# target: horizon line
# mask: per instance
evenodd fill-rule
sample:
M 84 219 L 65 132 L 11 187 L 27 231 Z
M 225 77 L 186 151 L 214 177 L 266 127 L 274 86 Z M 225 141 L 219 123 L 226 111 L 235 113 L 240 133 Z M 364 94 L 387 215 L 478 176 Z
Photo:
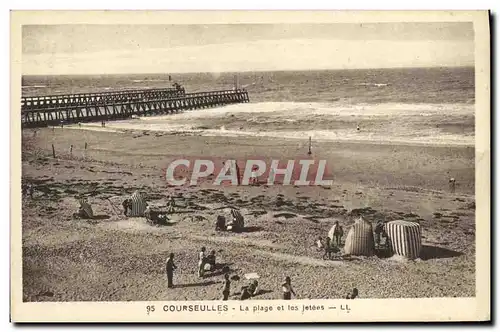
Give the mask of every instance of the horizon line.
M 431 69 L 454 68 L 475 68 L 475 64 L 473 65 L 431 66 L 401 67 L 384 67 L 362 68 L 338 68 L 316 69 L 291 69 L 269 70 L 255 70 L 233 71 L 208 71 L 202 72 L 198 71 L 186 72 L 148 72 L 126 73 L 113 73 L 91 74 L 21 74 L 21 77 L 25 77 L 32 76 L 30 77 L 47 76 L 107 76 L 130 75 L 171 75 L 175 74 L 179 75 L 186 74 L 233 74 L 255 72 L 300 72 L 323 71 L 344 71 L 367 70 L 379 70 L 383 69 L 387 70 L 410 69 Z

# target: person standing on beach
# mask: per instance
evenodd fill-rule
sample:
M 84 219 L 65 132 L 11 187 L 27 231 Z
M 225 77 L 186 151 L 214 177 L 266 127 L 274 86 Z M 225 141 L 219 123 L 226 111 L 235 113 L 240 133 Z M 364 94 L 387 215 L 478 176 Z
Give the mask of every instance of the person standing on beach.
M 285 281 L 282 285 L 283 295 L 283 299 L 286 300 L 291 300 L 291 297 L 292 293 L 295 297 L 296 295 L 291 284 L 291 279 L 288 275 L 285 279 Z
M 450 191 L 451 193 L 455 193 L 456 182 L 455 178 L 450 178 L 449 181 Z
M 224 275 L 224 286 L 222 294 L 223 294 L 223 301 L 227 301 L 229 299 L 230 291 L 230 287 L 231 283 L 228 272 L 227 274 L 226 272 Z
M 169 288 L 173 288 L 173 271 L 177 268 L 173 260 L 174 258 L 174 254 L 172 253 L 170 253 L 169 257 L 166 262 L 166 267 L 167 283 L 167 287 Z
M 340 226 L 338 219 L 335 223 L 334 237 L 335 241 L 335 245 L 340 248 L 341 244 L 341 240 L 343 236 L 343 230 L 342 226 Z M 332 240 L 333 242 L 333 239 Z
M 328 237 L 325 239 L 324 248 L 324 252 L 323 259 L 331 259 L 331 252 L 332 252 L 331 248 L 332 242 L 333 240 Z
M 206 259 L 205 255 L 206 249 L 205 247 L 202 247 L 200 252 L 199 254 L 198 269 L 198 273 L 199 277 L 203 277 L 204 275 L 204 271 Z

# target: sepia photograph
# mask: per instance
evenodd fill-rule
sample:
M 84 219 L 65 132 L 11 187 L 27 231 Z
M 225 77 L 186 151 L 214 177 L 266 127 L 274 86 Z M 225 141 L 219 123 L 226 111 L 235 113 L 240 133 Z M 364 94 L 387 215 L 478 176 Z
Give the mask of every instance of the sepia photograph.
M 218 313 L 211 320 L 227 321 L 248 311 L 245 321 L 285 311 L 287 315 L 334 315 L 342 315 L 366 300 L 479 300 L 478 287 L 484 286 L 482 309 L 489 304 L 489 53 L 488 13 L 479 11 L 450 15 L 438 12 L 416 15 L 370 13 L 333 16 L 328 20 L 288 20 L 276 14 L 276 21 L 238 18 L 223 23 L 208 14 L 184 12 L 178 20 L 146 19 L 138 13 L 138 20 L 117 19 L 119 12 L 85 13 L 89 19 L 70 20 L 61 13 L 54 20 L 40 19 L 42 12 L 19 13 L 12 48 L 18 59 L 13 75 L 12 128 L 17 127 L 18 169 L 19 178 L 13 182 L 12 195 L 19 199 L 19 217 L 11 219 L 13 241 L 17 241 L 18 303 L 43 305 L 77 303 L 143 303 L 140 316 L 168 320 L 170 314 Z M 469 308 L 479 319 L 490 317 L 476 305 Z M 480 266 L 485 283 L 478 280 Z

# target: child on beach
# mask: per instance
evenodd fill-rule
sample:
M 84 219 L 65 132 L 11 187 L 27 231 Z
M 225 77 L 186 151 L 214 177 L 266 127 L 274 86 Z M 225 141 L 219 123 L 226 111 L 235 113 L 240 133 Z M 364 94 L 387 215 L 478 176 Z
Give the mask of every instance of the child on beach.
M 318 237 L 316 243 L 318 251 L 321 251 L 323 248 L 324 247 L 323 242 L 321 237 Z
M 352 293 L 347 295 L 346 298 L 347 299 L 355 299 L 358 295 L 358 290 L 357 288 L 353 288 Z
M 331 249 L 332 242 L 330 238 L 331 237 L 327 237 L 324 244 L 323 243 L 324 248 L 324 252 L 323 259 L 331 259 L 332 250 Z

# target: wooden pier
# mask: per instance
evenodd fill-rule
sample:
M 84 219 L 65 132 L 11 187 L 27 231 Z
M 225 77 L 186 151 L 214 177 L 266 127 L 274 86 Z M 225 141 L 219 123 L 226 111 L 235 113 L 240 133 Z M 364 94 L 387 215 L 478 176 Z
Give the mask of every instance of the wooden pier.
M 131 90 L 97 93 L 86 93 L 62 95 L 23 97 L 21 99 L 21 111 L 34 110 L 41 110 L 58 108 L 62 109 L 82 105 L 101 105 L 111 103 L 119 102 L 142 101 L 154 99 L 161 99 L 175 97 L 181 97 L 185 95 L 185 90 L 182 88 L 165 88 L 161 89 L 153 89 Z
M 118 94 L 116 98 L 110 96 L 84 97 L 71 99 L 51 96 L 47 99 L 37 99 L 41 100 L 57 100 L 57 102 L 44 104 L 44 108 L 26 109 L 21 112 L 21 122 L 23 128 L 32 128 L 89 122 L 121 120 L 130 118 L 134 115 L 139 116 L 149 116 L 175 113 L 180 111 L 207 108 L 237 103 L 248 103 L 249 99 L 247 91 L 243 90 L 233 90 L 213 91 L 170 96 L 159 89 L 156 94 L 150 90 L 134 91 L 127 96 Z

